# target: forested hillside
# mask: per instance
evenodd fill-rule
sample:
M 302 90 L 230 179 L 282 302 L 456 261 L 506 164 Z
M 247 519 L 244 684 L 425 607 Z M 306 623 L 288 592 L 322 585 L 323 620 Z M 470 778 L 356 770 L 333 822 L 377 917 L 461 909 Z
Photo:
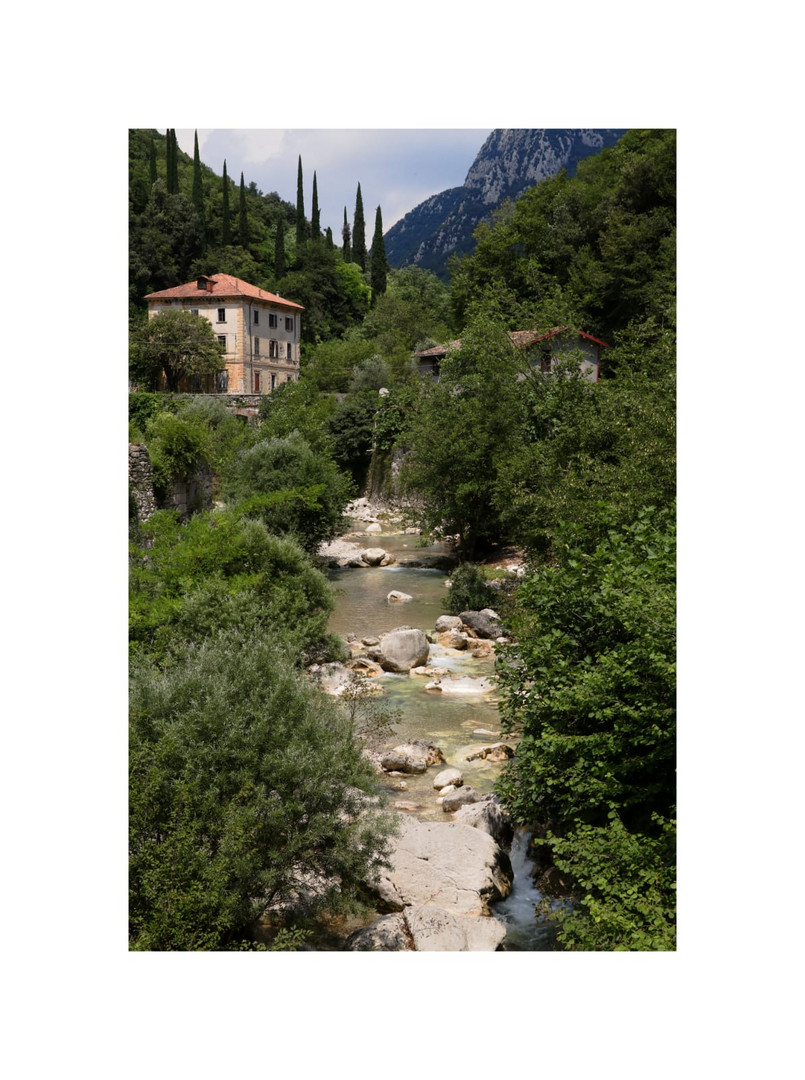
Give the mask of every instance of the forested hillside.
M 361 322 L 372 300 L 371 251 L 364 246 L 346 251 L 338 250 L 328 229 L 323 235 L 319 227 L 315 182 L 308 216 L 305 209 L 303 163 L 299 160 L 299 182 L 296 206 L 282 200 L 276 192 L 264 194 L 254 183 L 228 176 L 225 161 L 219 176 L 200 162 L 197 149 L 193 160 L 178 149 L 171 129 L 164 137 L 155 130 L 130 130 L 129 185 L 129 291 L 130 319 L 135 323 L 145 317 L 144 297 L 149 293 L 184 283 L 199 274 L 227 273 L 302 304 L 306 310 L 302 326 L 304 343 L 328 339 Z M 356 209 L 362 219 L 359 181 L 357 177 Z M 383 275 L 375 280 L 375 294 L 383 293 Z M 375 261 L 385 266 L 384 257 Z
M 477 229 L 475 252 L 452 261 L 450 286 L 419 267 L 388 271 L 384 281 L 354 261 L 354 231 L 342 247 L 296 228 L 306 217 L 288 204 L 202 171 L 204 240 L 193 204 L 194 164 L 179 157 L 179 192 L 170 192 L 165 140 L 151 132 L 132 132 L 132 311 L 147 290 L 189 279 L 198 271 L 234 273 L 304 304 L 311 314 L 299 379 L 263 399 L 259 419 L 243 425 L 219 403 L 140 392 L 131 395 L 131 440 L 149 446 L 160 491 L 201 465 L 212 473 L 218 508 L 181 523 L 165 508 L 144 524 L 132 516 L 132 948 L 244 948 L 255 916 L 269 903 L 291 901 L 298 870 L 341 882 L 322 895 L 322 906 L 360 902 L 362 875 L 384 858 L 386 826 L 361 834 L 355 805 L 375 791 L 349 724 L 335 705 L 319 718 L 302 676 L 303 665 L 337 657 L 341 646 L 325 629 L 332 596 L 314 557 L 320 541 L 338 535 L 344 505 L 366 486 L 402 499 L 424 532 L 455 537 L 466 574 L 483 585 L 488 565 L 503 548 L 517 548 L 527 568 L 502 612 L 512 643 L 497 652 L 505 730 L 518 735 L 518 749 L 497 783 L 503 804 L 533 833 L 546 896 L 565 900 L 553 915 L 566 950 L 662 950 L 675 948 L 675 132 L 633 129 L 614 145 L 526 191 Z M 511 343 L 510 330 L 579 328 L 607 342 L 600 382 L 586 380 L 573 349 L 544 372 Z M 411 351 L 456 339 L 462 343 L 443 360 L 439 382 L 418 375 Z M 223 243 L 226 192 L 243 201 L 248 244 Z M 332 783 L 323 781 L 325 757 L 334 760 Z M 333 830 L 339 814 L 354 826 Z M 250 841 L 261 835 L 261 862 Z

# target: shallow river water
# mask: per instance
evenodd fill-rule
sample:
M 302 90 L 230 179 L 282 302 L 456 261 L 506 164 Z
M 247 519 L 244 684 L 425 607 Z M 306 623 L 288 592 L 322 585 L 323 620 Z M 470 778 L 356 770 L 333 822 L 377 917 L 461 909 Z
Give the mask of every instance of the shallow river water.
M 422 676 L 386 674 L 380 677 L 387 704 L 399 713 L 388 747 L 414 739 L 430 740 L 441 748 L 447 765 L 461 768 L 465 784 L 484 794 L 491 791 L 502 767 L 499 763 L 466 760 L 471 753 L 500 740 L 500 722 L 496 694 L 450 696 L 424 687 L 432 680 Z M 331 569 L 328 574 L 336 592 L 336 608 L 330 620 L 330 630 L 343 636 L 352 633 L 363 639 L 407 625 L 431 633 L 439 616 L 445 613 L 446 574 L 435 569 L 396 566 Z M 508 951 L 543 951 L 551 948 L 550 937 L 534 925 L 534 906 L 540 896 L 531 882 L 526 836 L 518 833 L 511 854 L 516 881 L 511 896 L 499 905 L 496 914 L 511 927 L 504 948 Z M 433 786 L 434 767 L 424 774 L 388 779 L 391 807 L 398 801 L 408 804 L 405 809 L 421 819 L 440 821 L 453 820 L 442 809 Z M 356 534 L 347 538 L 365 547 L 381 547 L 398 559 L 415 558 L 444 552 L 444 546 L 422 548 L 410 534 L 361 535 L 356 523 Z M 494 677 L 494 658 L 476 658 L 431 644 L 429 664 L 443 667 L 458 675 Z M 386 598 L 393 589 L 413 596 L 410 602 L 390 603 Z

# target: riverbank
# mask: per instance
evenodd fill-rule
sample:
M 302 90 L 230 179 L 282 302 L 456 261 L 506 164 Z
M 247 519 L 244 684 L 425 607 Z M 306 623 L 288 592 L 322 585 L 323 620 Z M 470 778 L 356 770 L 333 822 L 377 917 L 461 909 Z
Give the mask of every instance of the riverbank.
M 520 850 L 515 875 L 509 853 L 514 831 L 493 792 L 494 783 L 515 746 L 501 742 L 494 671 L 496 646 L 506 638 L 501 627 L 484 615 L 493 633 L 445 614 L 443 601 L 448 580 L 445 571 L 421 563 L 453 552 L 447 541 L 424 545 L 416 530 L 398 531 L 405 514 L 362 501 L 353 529 L 320 549 L 338 596 L 330 628 L 344 639 L 351 655 L 339 671 L 329 664 L 312 675 L 328 685 L 331 693 L 342 694 L 352 679 L 363 683 L 386 713 L 395 715 L 395 731 L 371 754 L 400 826 L 389 873 L 381 882 L 371 883 L 381 917 L 355 931 L 343 942 L 346 949 L 381 951 L 480 951 L 532 948 L 535 920 L 530 866 Z M 385 564 L 369 565 L 360 558 L 369 543 L 390 557 Z M 496 917 L 495 906 L 514 893 L 520 902 Z M 418 649 L 400 660 L 399 648 L 410 641 Z M 514 920 L 522 924 L 520 933 L 510 933 Z

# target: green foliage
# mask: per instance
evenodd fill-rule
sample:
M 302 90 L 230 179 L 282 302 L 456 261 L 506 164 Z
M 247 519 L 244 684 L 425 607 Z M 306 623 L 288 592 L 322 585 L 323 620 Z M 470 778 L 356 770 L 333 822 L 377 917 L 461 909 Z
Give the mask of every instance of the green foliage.
M 351 481 L 327 456 L 316 453 L 297 431 L 287 436 L 261 441 L 238 456 L 229 470 L 225 485 L 225 496 L 232 504 L 242 504 L 261 518 L 273 533 L 294 535 L 306 550 L 313 554 L 323 541 L 333 539 L 343 523 L 343 510 L 353 493 Z M 285 498 L 254 502 L 253 496 L 269 495 L 283 493 Z
M 360 183 L 357 184 L 356 201 L 352 234 L 352 259 L 359 266 L 361 271 L 366 271 L 367 252 L 365 234 L 365 223 L 362 197 Z
M 489 607 L 492 599 L 484 572 L 478 565 L 470 563 L 463 563 L 456 568 L 450 577 L 451 585 L 443 601 L 443 605 L 450 614 L 457 615 L 464 611 L 477 611 Z
M 615 812 L 605 826 L 581 825 L 567 838 L 552 838 L 554 863 L 575 880 L 578 896 L 576 903 L 568 909 L 560 909 L 555 916 L 558 923 L 558 941 L 570 951 L 668 951 L 676 948 L 675 820 L 655 819 L 656 835 L 629 833 Z
M 346 392 L 349 388 L 355 368 L 369 360 L 373 356 L 372 343 L 352 334 L 348 334 L 340 339 L 319 343 L 309 349 L 302 367 L 302 378 L 319 390 L 341 393 Z
M 583 328 L 606 339 L 633 321 L 653 316 L 661 326 L 674 326 L 675 238 L 675 132 L 671 130 L 632 130 L 616 145 L 581 161 L 572 179 L 564 171 L 526 191 L 515 203 L 507 203 L 494 214 L 492 224 L 479 227 L 475 254 L 451 262 L 451 295 L 457 320 L 463 323 L 472 301 L 503 284 L 521 301 L 541 302 L 559 286 L 583 319 Z
M 203 186 L 197 130 L 194 137 L 194 159 L 193 174 L 192 203 L 199 222 L 200 247 L 203 254 L 206 242 L 206 227 Z
M 173 482 L 188 480 L 195 472 L 209 464 L 210 458 L 209 432 L 204 423 L 198 420 L 184 418 L 168 411 L 162 411 L 154 415 L 145 425 L 145 441 L 151 460 L 155 492 L 158 499 L 163 499 Z
M 172 404 L 180 417 L 202 426 L 206 432 L 206 458 L 216 477 L 221 476 L 240 451 L 244 450 L 259 440 L 261 433 L 253 422 L 245 422 L 232 414 L 221 399 L 208 396 L 181 395 Z
M 209 321 L 185 310 L 166 309 L 135 328 L 131 336 L 130 353 L 130 375 L 132 380 L 150 388 L 158 384 L 160 374 L 164 373 L 169 392 L 178 390 L 180 381 L 185 377 L 211 375 L 224 369 L 223 350 Z
M 285 226 L 281 217 L 277 222 L 275 236 L 274 261 L 274 271 L 276 279 L 280 279 L 285 275 L 286 269 L 285 238 Z
M 502 527 L 514 541 L 545 555 L 557 549 L 571 533 L 585 532 L 593 543 L 602 537 L 607 527 L 631 522 L 643 506 L 666 506 L 675 496 L 675 377 L 673 337 L 667 332 L 659 332 L 652 322 L 630 327 L 618 336 L 611 363 L 617 377 L 591 385 L 575 368 L 571 354 L 549 375 L 531 371 L 519 387 L 520 422 L 505 457 L 499 458 L 495 482 L 494 504 L 499 510 Z
M 512 346 L 493 309 L 484 316 L 478 316 L 465 330 L 460 351 L 448 354 L 443 363 L 439 383 L 424 380 L 421 395 L 412 410 L 400 442 L 410 452 L 401 474 L 406 490 L 415 492 L 420 500 L 422 522 L 429 531 L 438 528 L 449 534 L 458 534 L 466 557 L 472 558 L 474 553 L 500 534 L 499 514 L 495 506 L 495 464 L 507 456 L 510 444 L 516 436 L 522 404 L 517 377 L 523 357 Z
M 202 642 L 224 628 L 269 629 L 291 647 L 299 658 L 329 659 L 333 648 L 326 627 L 334 602 L 326 578 L 313 567 L 295 540 L 271 535 L 262 521 L 248 518 L 235 511 L 199 513 L 182 525 L 171 511 L 159 511 L 141 526 L 141 541 L 131 551 L 129 616 L 132 647 L 136 654 L 146 653 L 164 663 L 183 642 Z
M 375 391 L 367 389 L 352 393 L 339 404 L 329 421 L 329 429 L 332 441 L 333 457 L 338 465 L 349 472 L 359 488 L 365 479 L 370 462 L 373 443 L 375 419 L 380 399 Z
M 336 337 L 361 320 L 368 306 L 368 290 L 353 270 L 345 269 L 339 253 L 323 244 L 307 245 L 302 259 L 297 256 L 295 268 L 277 283 L 277 292 L 303 305 L 305 310 L 302 326 L 302 343 L 306 345 Z
M 282 927 L 277 932 L 271 944 L 267 951 L 298 951 L 312 934 L 311 930 L 299 927 Z
M 382 356 L 375 354 L 355 366 L 349 386 L 349 390 L 352 394 L 364 391 L 378 391 L 382 388 L 388 388 L 393 380 L 392 373 Z
M 147 422 L 159 412 L 164 411 L 169 412 L 176 411 L 174 400 L 166 394 L 138 391 L 129 394 L 129 419 L 139 431 L 144 431 Z
M 298 382 L 288 382 L 281 384 L 269 395 L 264 395 L 260 403 L 259 415 L 261 422 L 260 432 L 263 439 L 282 437 L 298 432 L 316 453 L 328 455 L 333 451 L 329 422 L 338 405 L 334 395 L 319 393 L 315 379 L 306 369 Z
M 341 710 L 293 670 L 291 658 L 266 632 L 231 630 L 177 652 L 174 667 L 162 672 L 148 658 L 133 664 L 130 700 L 130 947 L 135 950 L 210 950 L 226 948 L 247 938 L 255 920 L 273 904 L 286 903 L 300 909 L 342 909 L 354 903 L 363 880 L 383 863 L 390 824 L 378 814 L 360 817 L 361 801 L 374 790 L 374 778 Z M 320 887 L 305 898 L 303 881 L 311 874 Z
M 296 243 L 297 257 L 299 258 L 305 245 L 307 235 L 304 208 L 303 172 L 302 167 L 301 154 L 298 159 L 297 191 L 296 210 Z
M 372 302 L 375 303 L 378 297 L 385 293 L 387 286 L 387 277 L 389 269 L 387 261 L 383 233 L 381 209 L 378 205 L 376 212 L 376 219 L 371 251 L 371 269 L 370 274 L 372 293 Z
M 635 941 L 667 941 L 673 916 L 668 893 L 673 857 L 667 830 L 675 803 L 675 527 L 671 509 L 642 511 L 630 526 L 613 528 L 591 553 L 583 537 L 563 550 L 559 563 L 535 569 L 522 581 L 510 622 L 517 644 L 502 650 L 498 666 L 504 731 L 521 734 L 517 753 L 498 782 L 498 791 L 516 818 L 546 831 L 555 862 L 574 876 L 583 900 L 573 926 L 589 917 L 607 920 L 607 934 L 621 930 L 620 947 L 645 947 Z M 640 919 L 645 904 L 657 905 L 660 893 L 665 898 L 651 925 Z M 593 938 L 568 930 L 577 947 Z M 616 857 L 606 872 L 599 865 Z
M 401 349 L 406 356 L 424 339 L 433 338 L 435 342 L 448 340 L 453 336 L 449 324 L 449 295 L 446 287 L 433 274 L 415 267 L 408 267 L 401 270 L 390 271 L 387 280 L 387 289 L 382 295 L 374 297 L 374 305 L 362 324 L 361 334 L 366 338 L 374 341 L 376 351 L 386 354 L 396 353 Z

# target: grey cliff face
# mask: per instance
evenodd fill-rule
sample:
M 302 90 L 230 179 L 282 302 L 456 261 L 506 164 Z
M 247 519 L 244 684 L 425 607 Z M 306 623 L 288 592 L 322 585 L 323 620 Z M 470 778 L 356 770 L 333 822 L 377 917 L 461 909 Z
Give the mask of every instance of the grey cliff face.
M 390 265 L 397 268 L 407 265 L 418 265 L 446 278 L 448 257 L 453 253 L 464 254 L 474 250 L 473 230 L 506 198 L 515 198 L 528 188 L 557 173 L 564 167 L 571 176 L 580 160 L 616 143 L 627 129 L 497 129 L 489 135 L 468 172 L 463 186 L 433 196 L 410 212 L 385 235 L 386 250 Z

